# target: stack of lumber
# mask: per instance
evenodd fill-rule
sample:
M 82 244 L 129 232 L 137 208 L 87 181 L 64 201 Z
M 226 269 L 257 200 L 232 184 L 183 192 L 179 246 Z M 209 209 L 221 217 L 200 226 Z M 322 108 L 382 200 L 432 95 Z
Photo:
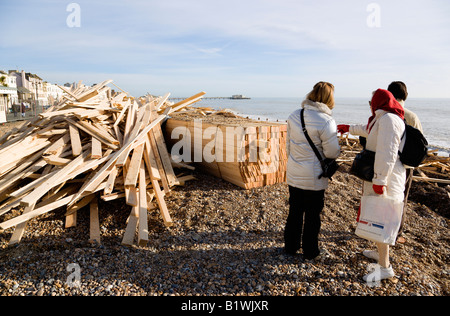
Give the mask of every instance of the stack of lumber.
M 418 175 L 413 177 L 413 181 L 421 181 L 429 183 L 437 183 L 450 185 L 450 157 L 444 157 L 435 155 L 436 150 L 432 150 L 428 152 L 428 156 L 423 163 L 417 168 L 415 170 Z
M 147 210 L 154 206 L 158 208 L 166 227 L 173 224 L 164 197 L 179 182 L 174 172 L 161 129 L 161 122 L 171 113 L 178 111 L 200 99 L 205 93 L 201 93 L 175 104 L 168 102 L 169 93 L 162 97 L 147 96 L 139 99 L 132 98 L 125 92 L 114 93 L 107 85 L 113 82 L 108 80 L 89 88 L 80 82 L 70 88 L 60 86 L 66 92 L 62 100 L 37 117 L 25 122 L 22 127 L 14 129 L 0 138 L 0 215 L 9 214 L 20 209 L 20 214 L 0 223 L 0 229 L 14 228 L 9 244 L 16 244 L 20 242 L 29 220 L 62 207 L 67 209 L 65 220 L 66 228 L 76 225 L 77 211 L 85 206 L 90 206 L 90 240 L 100 242 L 98 210 L 98 198 L 108 201 L 122 197 L 132 207 L 122 244 L 132 245 L 137 232 L 137 244 L 144 245 L 148 242 Z M 151 202 L 155 199 L 157 206 Z
M 413 180 L 417 182 L 435 183 L 446 184 L 450 184 L 450 157 L 444 157 L 436 155 L 437 150 L 429 150 L 428 154 L 424 161 L 421 165 L 414 169 L 414 173 Z M 340 137 L 340 142 L 342 153 L 338 161 L 346 164 L 351 165 L 356 154 L 360 152 L 362 149 L 358 139 L 354 138 L 350 138 L 348 134 Z
M 239 117 L 228 111 L 209 111 L 209 109 L 200 109 L 192 110 L 188 109 L 184 112 L 180 112 L 165 122 L 165 138 L 169 148 L 186 138 L 178 135 L 180 130 L 185 130 L 188 136 L 191 155 L 187 158 L 200 169 L 245 189 L 250 189 L 283 182 L 286 180 L 286 167 L 287 163 L 286 144 L 286 124 L 271 122 L 256 121 Z M 202 114 L 196 117 L 193 111 Z M 211 153 L 210 157 L 206 156 Z

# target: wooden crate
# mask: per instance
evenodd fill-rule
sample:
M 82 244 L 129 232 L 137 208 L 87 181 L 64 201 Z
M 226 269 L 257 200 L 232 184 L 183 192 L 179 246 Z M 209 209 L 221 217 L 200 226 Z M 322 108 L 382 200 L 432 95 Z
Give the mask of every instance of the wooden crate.
M 182 118 L 182 113 L 176 117 L 168 119 L 164 126 L 165 137 L 169 150 L 174 157 L 182 156 L 184 162 L 194 162 L 195 166 L 213 175 L 243 188 L 248 189 L 284 182 L 286 178 L 286 166 L 287 162 L 286 147 L 286 124 L 238 119 L 238 123 L 234 117 L 227 118 L 227 122 L 216 122 L 206 119 L 187 120 Z M 185 130 L 186 138 L 179 136 Z M 190 150 L 190 156 L 184 150 Z M 190 148 L 186 147 L 189 139 Z

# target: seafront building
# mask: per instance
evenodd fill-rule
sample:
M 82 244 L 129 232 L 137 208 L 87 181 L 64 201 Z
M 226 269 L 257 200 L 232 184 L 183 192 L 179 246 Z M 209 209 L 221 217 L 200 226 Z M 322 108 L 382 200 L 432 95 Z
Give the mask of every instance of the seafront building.
M 0 69 L 0 122 L 5 122 L 7 113 L 14 113 L 14 116 L 22 111 L 22 106 L 28 111 L 32 110 L 33 111 L 41 110 L 51 105 L 63 95 L 63 90 L 55 84 L 52 84 L 45 81 L 36 74 L 23 71 L 13 70 L 5 71 Z

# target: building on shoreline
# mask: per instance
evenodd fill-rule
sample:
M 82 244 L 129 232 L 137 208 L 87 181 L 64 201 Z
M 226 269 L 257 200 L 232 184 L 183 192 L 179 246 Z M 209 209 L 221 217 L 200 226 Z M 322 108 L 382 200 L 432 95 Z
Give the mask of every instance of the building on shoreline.
M 28 109 L 36 112 L 40 111 L 46 107 L 51 105 L 62 96 L 64 92 L 58 85 L 49 83 L 45 81 L 36 74 L 29 73 L 24 71 L 12 70 L 7 71 L 0 70 L 0 113 L 13 113 L 16 117 L 16 113 L 20 113 L 22 104 Z M 2 118 L 0 116 L 0 122 L 2 122 Z
M 9 110 L 13 109 L 14 105 L 19 103 L 19 99 L 16 82 L 16 77 L 10 75 L 4 71 L 0 71 L 0 123 L 6 122 L 6 115 Z

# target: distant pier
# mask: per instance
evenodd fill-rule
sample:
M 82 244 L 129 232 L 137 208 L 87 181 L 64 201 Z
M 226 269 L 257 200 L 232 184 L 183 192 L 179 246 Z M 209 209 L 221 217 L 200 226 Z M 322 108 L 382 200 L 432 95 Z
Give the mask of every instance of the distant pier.
M 251 98 L 241 95 L 234 95 L 230 97 L 204 97 L 201 99 L 208 100 L 225 99 L 238 100 L 251 99 Z M 169 96 L 169 100 L 184 100 L 187 98 L 170 98 Z

